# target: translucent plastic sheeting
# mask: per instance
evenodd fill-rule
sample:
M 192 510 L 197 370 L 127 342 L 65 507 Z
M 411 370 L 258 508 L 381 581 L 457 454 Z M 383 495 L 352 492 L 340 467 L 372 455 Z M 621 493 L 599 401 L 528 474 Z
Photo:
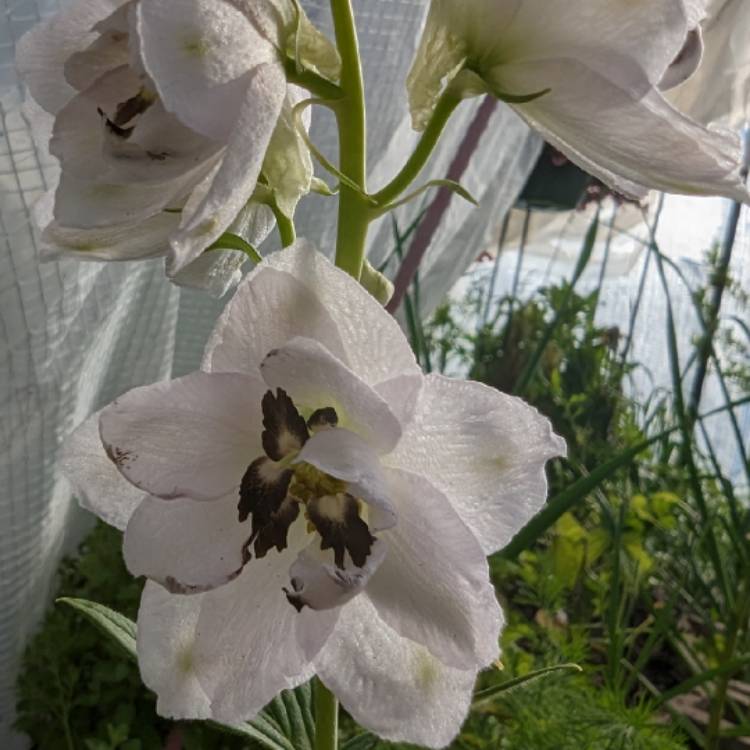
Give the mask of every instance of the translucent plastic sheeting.
M 101 265 L 69 261 L 40 265 L 29 217 L 30 206 L 42 194 L 53 173 L 53 163 L 31 143 L 29 124 L 19 110 L 22 94 L 14 66 L 14 46 L 20 35 L 57 6 L 53 0 L 0 0 L 0 230 L 4 247 L 0 253 L 0 567 L 0 748 L 23 746 L 23 739 L 12 735 L 13 685 L 22 649 L 49 600 L 53 574 L 61 553 L 77 540 L 87 521 L 70 501 L 69 488 L 56 472 L 57 453 L 68 432 L 91 412 L 130 387 L 196 369 L 205 340 L 224 302 L 171 286 L 164 278 L 161 261 Z M 437 228 L 434 246 L 425 259 L 422 274 L 425 310 L 432 309 L 492 234 L 525 180 L 540 148 L 537 140 L 508 108 L 497 106 L 463 180 L 482 206 L 478 210 L 455 198 Z M 356 0 L 368 92 L 372 188 L 382 185 L 404 161 L 414 140 L 407 118 L 404 82 L 427 5 L 422 0 Z M 335 200 L 316 197 L 302 202 L 298 232 L 315 240 L 327 253 L 333 250 Z M 422 180 L 443 177 L 479 103 L 463 104 Z M 371 253 L 374 263 L 383 260 L 393 248 L 390 223 L 384 222 L 371 233 Z M 336 134 L 329 119 L 315 118 L 313 139 L 327 154 L 335 155 Z M 304 3 L 312 19 L 330 30 L 327 2 L 319 0 Z M 398 210 L 399 225 L 411 223 L 422 203 Z
M 604 327 L 616 327 L 620 332 L 622 346 L 633 331 L 628 360 L 639 365 L 625 383 L 629 393 L 642 405 L 649 401 L 653 409 L 663 397 L 670 401 L 672 385 L 667 335 L 667 298 L 649 245 L 654 228 L 659 251 L 675 265 L 665 264 L 665 273 L 674 315 L 685 395 L 688 399 L 697 370 L 689 357 L 702 331 L 690 293 L 709 283 L 708 253 L 722 247 L 732 208 L 726 199 L 665 196 L 661 213 L 657 210 L 662 197 L 654 196 L 645 215 L 628 208 L 612 212 L 612 203 L 604 206 L 598 231 L 599 241 L 575 291 L 584 295 L 601 285 L 596 322 Z M 525 300 L 541 288 L 570 278 L 581 251 L 584 236 L 595 215 L 594 206 L 589 211 L 560 214 L 554 222 L 550 222 L 525 246 L 519 267 L 519 237 L 521 230 L 503 245 L 495 275 L 495 282 L 486 320 L 491 320 L 501 299 L 513 290 L 518 267 L 518 295 Z M 724 293 L 721 309 L 722 328 L 750 348 L 750 340 L 741 322 L 750 327 L 750 209 L 742 209 L 729 265 L 732 283 Z M 722 412 L 704 421 L 725 475 L 738 486 L 748 487 L 745 462 L 728 415 Z M 451 298 L 461 299 L 474 283 L 486 291 L 492 279 L 494 260 L 480 262 L 452 289 Z M 725 396 L 714 368 L 710 368 L 702 392 L 700 414 L 725 407 Z M 739 429 L 747 451 L 750 447 L 750 406 L 744 405 L 736 410 Z M 729 382 L 731 400 L 747 396 Z M 522 211 L 512 219 L 516 226 L 524 224 Z M 454 364 L 452 374 L 462 374 L 462 368 Z M 465 325 L 475 327 L 478 320 L 466 320 Z M 725 355 L 722 364 L 725 371 L 730 363 Z M 750 365 L 747 355 L 743 364 Z

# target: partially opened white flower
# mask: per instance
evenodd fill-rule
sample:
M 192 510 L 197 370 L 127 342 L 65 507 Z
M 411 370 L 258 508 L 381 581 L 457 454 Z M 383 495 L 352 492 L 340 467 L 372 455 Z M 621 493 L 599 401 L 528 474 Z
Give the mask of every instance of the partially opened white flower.
M 68 443 L 64 465 L 83 504 L 125 531 L 124 554 L 130 572 L 148 577 L 138 619 L 138 653 L 144 682 L 158 694 L 158 710 L 166 716 L 239 722 L 251 718 L 282 689 L 298 685 L 316 673 L 361 724 L 385 737 L 441 748 L 455 737 L 468 709 L 477 672 L 497 659 L 502 615 L 491 584 L 485 556 L 502 547 L 545 502 L 544 462 L 566 450 L 546 419 L 522 401 L 479 384 L 422 374 L 398 325 L 362 287 L 304 242 L 269 257 L 243 282 L 218 323 L 205 355 L 203 372 L 130 391 L 79 428 Z
M 509 102 L 528 123 L 579 166 L 621 192 L 638 198 L 651 188 L 677 193 L 722 195 L 747 202 L 750 198 L 740 176 L 741 149 L 738 135 L 705 128 L 671 107 L 661 91 L 682 82 L 694 71 L 700 60 L 702 45 L 698 27 L 707 0 L 650 0 L 646 3 L 611 0 L 432 0 L 425 28 L 408 83 L 413 122 L 417 129 L 424 129 L 441 93 L 449 86 L 461 97 L 489 92 Z
M 309 190 L 313 170 L 310 158 L 291 122 L 291 109 L 301 96 L 296 87 L 288 86 L 283 65 L 298 16 L 291 0 L 240 3 L 229 0 L 79 0 L 34 28 L 19 42 L 18 65 L 34 100 L 54 119 L 49 147 L 62 169 L 42 243 L 47 254 L 64 253 L 90 259 L 123 260 L 167 255 L 167 273 L 191 284 L 210 270 L 222 269 L 218 280 L 236 278 L 237 255 L 229 265 L 214 252 L 187 273 L 179 274 L 229 229 L 254 245 L 263 240 L 272 227 L 272 216 L 261 200 L 278 197 L 279 209 L 291 214 L 300 196 Z M 303 17 L 305 64 L 334 70 L 336 52 Z M 279 172 L 280 158 L 289 168 Z

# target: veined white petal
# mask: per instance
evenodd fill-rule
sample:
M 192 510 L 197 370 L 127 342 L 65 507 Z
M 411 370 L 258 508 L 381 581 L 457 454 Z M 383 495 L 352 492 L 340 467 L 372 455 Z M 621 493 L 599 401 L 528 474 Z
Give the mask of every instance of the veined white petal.
M 171 594 L 158 584 L 147 582 L 142 595 L 138 618 L 137 652 L 141 676 L 145 685 L 157 694 L 157 712 L 162 716 L 174 719 L 208 719 L 212 717 L 209 697 L 202 687 L 195 669 L 194 654 L 197 621 L 203 605 L 203 596 L 199 595 L 191 597 Z
M 276 124 L 286 91 L 286 80 L 282 68 L 276 64 L 264 64 L 249 72 L 242 95 L 242 105 L 232 131 L 221 165 L 205 197 L 191 214 L 184 213 L 181 229 L 173 238 L 167 273 L 172 276 L 197 257 L 226 231 L 250 199 L 255 189 L 266 150 Z
M 675 193 L 721 195 L 741 201 L 750 201 L 750 196 L 740 176 L 741 149 L 739 135 L 707 128 L 687 118 L 672 107 L 656 88 L 641 96 L 619 86 L 579 61 L 567 59 L 559 59 L 504 66 L 502 73 L 503 84 L 512 90 L 544 82 L 551 92 L 530 102 L 515 106 L 520 114 L 549 141 L 580 166 L 614 188 L 629 193 L 630 183 Z
M 204 367 L 213 370 L 244 370 L 249 366 L 256 367 L 267 353 L 294 336 L 304 336 L 318 341 L 343 362 L 366 383 L 375 385 L 402 374 L 420 374 L 412 350 L 397 323 L 382 306 L 346 273 L 337 268 L 307 241 L 301 240 L 292 246 L 267 257 L 263 265 L 248 275 L 220 319 L 209 342 L 204 359 Z M 263 309 L 274 309 L 274 318 L 267 321 L 268 331 L 253 331 L 252 320 Z M 277 304 L 269 308 L 260 306 L 275 303 L 283 293 L 285 300 L 282 310 Z M 270 284 L 272 291 L 264 292 L 263 287 Z
M 154 82 L 167 109 L 177 115 L 185 125 L 221 143 L 228 141 L 245 105 L 248 82 L 247 75 L 263 64 L 277 60 L 276 50 L 255 28 L 241 11 L 225 0 L 142 0 L 137 7 L 137 31 L 143 63 Z M 261 110 L 261 102 L 255 104 Z
M 259 373 L 259 366 L 269 352 L 296 336 L 305 336 L 316 340 L 341 359 L 345 356 L 343 344 L 335 321 L 315 291 L 287 272 L 275 270 L 266 260 L 245 278 L 220 317 L 209 340 L 203 362 L 203 368 L 212 371 L 231 371 Z M 257 325 L 257 320 L 264 320 L 263 326 Z
M 67 437 L 62 449 L 60 469 L 72 485 L 74 496 L 82 507 L 94 513 L 107 523 L 121 530 L 125 529 L 130 518 L 145 497 L 143 491 L 135 487 L 123 478 L 106 454 L 99 433 L 99 418 L 101 411 L 90 417 L 80 425 Z
M 98 33 L 94 29 L 97 23 L 107 18 L 129 0 L 77 0 L 57 14 L 39 23 L 19 40 L 16 53 L 17 67 L 33 98 L 48 112 L 55 115 L 77 92 L 65 79 L 65 63 L 72 55 L 85 49 L 96 40 Z
M 74 257 L 81 260 L 129 261 L 163 256 L 167 252 L 169 235 L 176 227 L 180 219 L 173 214 L 162 212 L 143 221 L 110 225 L 98 228 L 80 229 L 63 226 L 54 221 L 44 229 L 41 239 L 41 251 L 46 260 L 60 256 Z
M 250 463 L 263 453 L 261 441 L 261 400 L 266 388 L 261 382 L 245 374 L 196 372 L 178 379 L 134 389 L 123 395 L 102 411 L 100 419 L 100 432 L 108 454 L 124 477 L 150 494 L 169 499 L 184 497 L 200 500 L 220 498 L 239 486 L 243 475 Z
M 315 660 L 315 670 L 323 683 L 338 696 L 343 706 L 361 726 L 388 740 L 413 743 L 430 748 L 444 748 L 455 738 L 468 713 L 476 677 L 477 669 L 459 670 L 445 665 L 421 645 L 399 635 L 380 618 L 377 611 L 366 596 L 358 596 L 343 608 L 336 628 Z
M 211 698 L 211 718 L 231 724 L 249 720 L 283 689 L 292 688 L 312 677 L 311 652 L 320 647 L 335 623 L 336 616 L 329 613 L 311 613 L 304 619 L 288 601 L 283 589 L 288 586 L 289 569 L 307 540 L 303 519 L 299 519 L 290 531 L 289 547 L 281 553 L 272 551 L 262 559 L 253 559 L 236 580 L 203 596 L 203 604 L 196 628 L 196 640 L 193 651 L 195 669 L 203 689 Z M 304 645 L 298 637 L 301 622 L 314 632 L 307 632 Z
M 249 259 L 242 251 L 216 250 L 204 253 L 189 264 L 181 271 L 172 277 L 171 281 L 179 286 L 204 290 L 214 297 L 219 298 L 238 285 L 242 278 L 241 266 Z
M 343 568 L 335 566 L 331 552 L 322 552 L 319 548 L 320 543 L 316 539 L 309 547 L 302 551 L 291 567 L 289 573 L 290 582 L 286 592 L 290 604 L 301 611 L 306 607 L 318 612 L 338 608 L 350 601 L 364 589 L 372 576 L 385 559 L 387 552 L 387 543 L 382 539 L 377 539 L 373 546 L 364 566 L 359 568 L 347 557 Z
M 383 459 L 384 463 L 421 474 L 446 495 L 457 512 L 479 541 L 485 553 L 490 554 L 505 546 L 515 534 L 543 505 L 546 499 L 547 485 L 544 467 L 547 460 L 565 453 L 565 442 L 553 433 L 549 421 L 522 400 L 475 382 L 453 380 L 437 375 L 428 375 L 425 380 L 413 421 L 409 424 L 395 451 Z
M 134 576 L 143 575 L 161 584 L 173 594 L 196 594 L 224 585 L 238 576 L 247 561 L 244 546 L 250 535 L 250 524 L 238 522 L 238 494 L 233 492 L 211 503 L 182 499 L 171 501 L 146 496 L 130 519 L 124 536 L 123 553 L 127 567 Z
M 307 462 L 327 474 L 347 482 L 350 494 L 365 501 L 370 507 L 370 512 L 367 522 L 371 530 L 375 532 L 391 528 L 396 524 L 396 514 L 389 497 L 390 493 L 378 460 L 377 455 L 362 437 L 346 429 L 336 428 L 319 432 L 311 437 L 300 452 L 295 463 Z
M 423 477 L 406 471 L 391 469 L 386 472 L 398 520 L 397 525 L 387 532 L 388 554 L 367 585 L 366 591 L 382 619 L 400 635 L 420 643 L 445 664 L 459 669 L 470 670 L 486 666 L 497 658 L 499 651 L 498 641 L 503 617 L 490 581 L 486 558 L 477 540 L 465 525 L 448 500 Z
M 378 452 L 386 453 L 393 449 L 401 436 L 401 427 L 398 420 L 385 402 L 376 392 L 322 345 L 313 339 L 295 337 L 282 346 L 269 352 L 260 366 L 261 375 L 270 388 L 283 388 L 299 408 L 307 408 L 311 411 L 332 406 L 337 412 L 339 425 L 360 435 Z

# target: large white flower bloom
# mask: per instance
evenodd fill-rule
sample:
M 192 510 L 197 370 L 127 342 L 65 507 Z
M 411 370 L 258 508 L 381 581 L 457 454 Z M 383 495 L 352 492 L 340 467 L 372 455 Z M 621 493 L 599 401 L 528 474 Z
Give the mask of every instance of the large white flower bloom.
M 249 719 L 282 689 L 296 686 L 316 672 L 361 724 L 385 737 L 441 748 L 453 739 L 467 713 L 477 672 L 497 658 L 502 615 L 490 583 L 485 556 L 503 546 L 546 500 L 545 462 L 566 450 L 546 419 L 522 401 L 479 384 L 423 375 L 399 326 L 363 288 L 304 242 L 266 258 L 243 282 L 221 318 L 206 351 L 203 371 L 172 381 L 130 391 L 80 427 L 68 442 L 64 466 L 83 505 L 125 531 L 124 554 L 131 573 L 148 576 L 138 620 L 138 652 L 144 682 L 158 694 L 158 710 L 166 716 L 212 718 L 231 723 Z
M 235 278 L 241 258 L 232 253 L 229 261 L 213 252 L 187 271 L 183 271 L 228 229 L 254 244 L 263 240 L 273 224 L 268 207 L 250 198 L 275 198 L 281 210 L 291 214 L 299 197 L 310 189 L 312 163 L 291 122 L 291 110 L 302 94 L 285 80 L 284 61 L 298 20 L 292 0 L 79 0 L 31 30 L 19 43 L 18 64 L 34 100 L 54 119 L 48 148 L 61 164 L 61 174 L 42 240 L 47 255 L 66 253 L 86 259 L 123 260 L 167 255 L 167 273 L 181 282 L 210 284 L 219 291 Z M 302 18 L 304 63 L 334 72 L 337 62 L 336 51 Z
M 414 126 L 422 130 L 446 85 L 462 96 L 491 92 L 510 103 L 527 122 L 579 166 L 626 195 L 641 196 L 650 188 L 685 194 L 716 194 L 747 201 L 749 197 L 738 172 L 742 153 L 737 135 L 708 129 L 686 117 L 669 104 L 661 92 L 688 78 L 700 61 L 702 46 L 698 27 L 707 0 L 650 0 L 646 3 L 609 0 L 432 0 L 425 29 L 408 82 Z M 523 98 L 546 92 L 526 102 Z

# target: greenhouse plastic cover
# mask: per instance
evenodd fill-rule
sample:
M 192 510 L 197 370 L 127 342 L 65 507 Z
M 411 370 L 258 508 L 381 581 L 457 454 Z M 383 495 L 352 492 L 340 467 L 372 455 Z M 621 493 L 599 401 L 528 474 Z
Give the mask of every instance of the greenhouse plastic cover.
M 196 369 L 204 344 L 223 302 L 170 285 L 164 278 L 162 261 L 120 264 L 89 264 L 68 260 L 40 265 L 29 217 L 30 207 L 54 177 L 52 160 L 33 145 L 27 121 L 19 106 L 24 96 L 14 66 L 14 44 L 39 18 L 55 10 L 54 0 L 0 0 L 0 116 L 3 122 L 0 143 L 0 219 L 4 245 L 0 258 L 0 587 L 0 748 L 23 747 L 23 739 L 12 735 L 13 685 L 22 649 L 48 602 L 58 557 L 79 539 L 86 520 L 71 500 L 68 486 L 55 470 L 59 450 L 70 430 L 97 408 L 130 387 Z M 434 306 L 493 233 L 523 184 L 541 144 L 509 109 L 497 106 L 462 182 L 481 203 L 479 210 L 455 198 L 437 230 L 434 247 L 423 264 L 424 309 Z M 417 0 L 357 0 L 356 5 L 368 89 L 371 185 L 382 185 L 400 166 L 414 141 L 407 116 L 404 83 L 427 4 Z M 298 230 L 330 253 L 334 236 L 335 200 L 316 197 L 302 203 Z M 479 103 L 464 104 L 423 178 L 444 177 Z M 371 234 L 371 258 L 378 263 L 392 251 L 392 226 L 386 221 Z M 325 153 L 335 154 L 336 140 L 330 120 L 316 120 L 312 137 Z M 330 30 L 325 1 L 304 3 L 313 21 Z M 400 209 L 398 222 L 407 225 L 419 207 Z

